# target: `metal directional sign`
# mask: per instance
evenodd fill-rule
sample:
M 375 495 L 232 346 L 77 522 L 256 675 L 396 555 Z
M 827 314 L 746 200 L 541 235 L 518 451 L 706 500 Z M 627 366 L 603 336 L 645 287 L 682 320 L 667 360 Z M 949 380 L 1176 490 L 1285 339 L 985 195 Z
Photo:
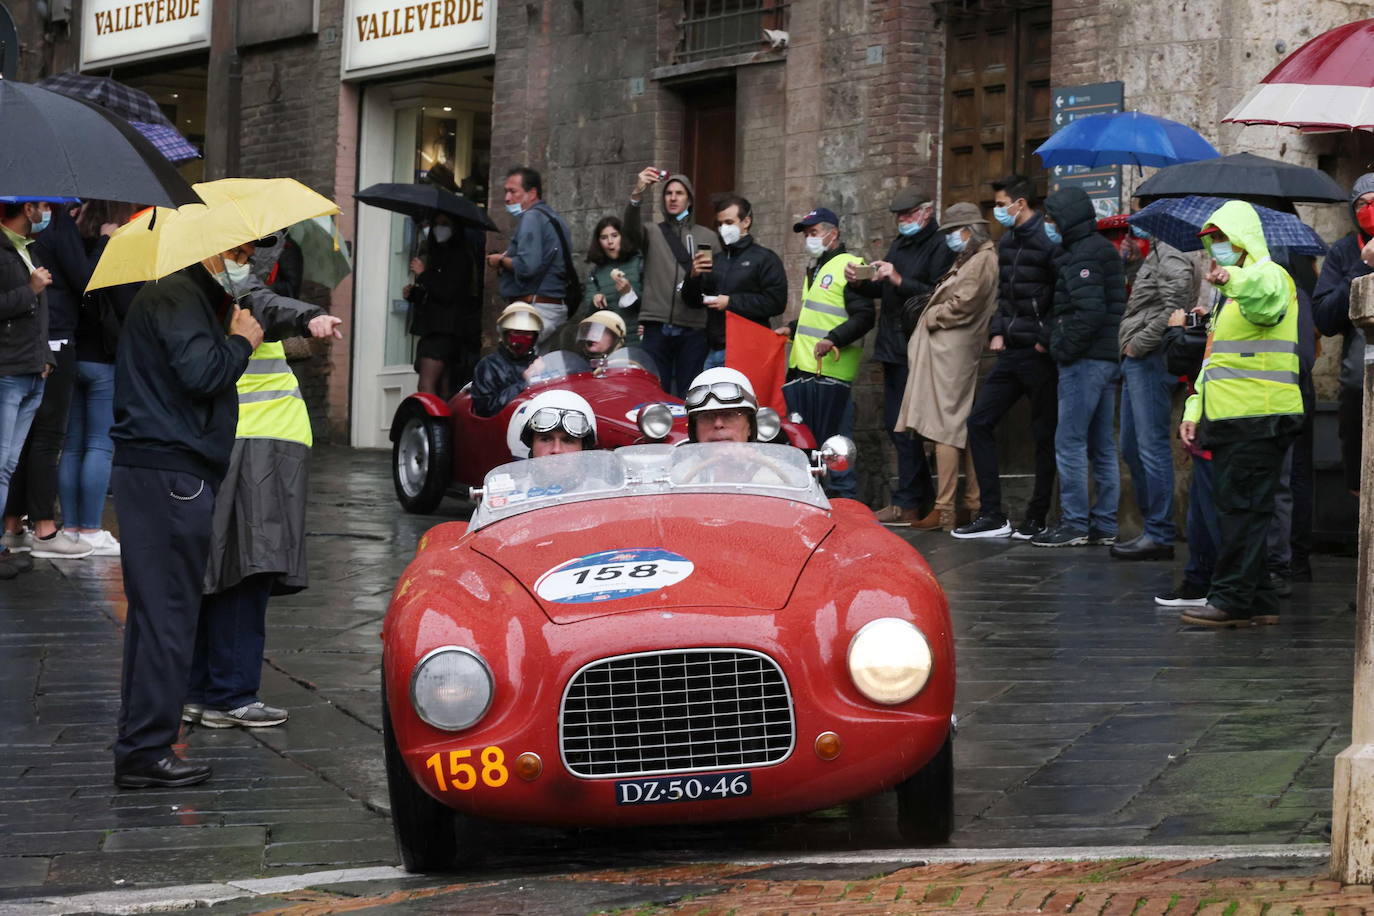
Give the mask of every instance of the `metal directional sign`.
M 1057 88 L 1053 93 L 1053 127 L 1056 131 L 1077 119 L 1091 115 L 1119 112 L 1123 110 L 1124 84 L 1119 81 Z M 1081 187 L 1092 200 L 1099 218 L 1121 213 L 1121 165 L 1113 165 L 1091 168 L 1080 166 L 1056 166 L 1051 171 L 1050 192 L 1066 187 Z

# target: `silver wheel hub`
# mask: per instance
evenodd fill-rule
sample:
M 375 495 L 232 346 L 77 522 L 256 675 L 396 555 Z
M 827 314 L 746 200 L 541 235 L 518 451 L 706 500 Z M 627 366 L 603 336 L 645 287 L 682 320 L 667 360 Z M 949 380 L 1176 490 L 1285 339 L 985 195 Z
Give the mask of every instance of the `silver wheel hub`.
M 407 420 L 399 436 L 396 463 L 397 478 L 404 493 L 410 498 L 416 498 L 423 489 L 429 473 L 431 459 L 429 437 L 425 420 L 417 417 Z

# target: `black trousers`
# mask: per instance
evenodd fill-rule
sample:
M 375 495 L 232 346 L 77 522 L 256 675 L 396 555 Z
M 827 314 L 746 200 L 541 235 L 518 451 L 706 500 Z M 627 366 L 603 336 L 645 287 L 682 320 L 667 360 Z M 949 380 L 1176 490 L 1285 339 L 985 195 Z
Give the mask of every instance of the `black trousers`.
M 1003 514 L 995 433 L 996 426 L 1021 397 L 1027 397 L 1030 402 L 1035 474 L 1033 492 L 1024 516 L 1044 523 L 1048 513 L 1056 473 L 1055 436 L 1057 421 L 1057 369 L 1051 357 L 1028 347 L 1004 350 L 982 384 L 967 422 L 968 443 L 981 495 L 981 515 Z
M 4 512 L 6 516 L 30 516 L 30 521 L 54 519 L 58 490 L 58 466 L 67 430 L 69 411 L 76 379 L 75 346 L 69 343 L 53 355 L 56 366 L 47 378 L 41 403 L 34 417 L 31 429 L 12 479 Z
M 114 748 L 115 768 L 147 766 L 166 756 L 179 735 L 181 706 L 186 694 L 201 605 L 201 593 L 210 546 L 215 497 L 210 484 L 193 474 L 177 471 L 115 466 L 112 477 L 121 541 L 121 560 L 127 605 L 118 733 Z
M 1341 445 L 1343 471 L 1346 488 L 1352 492 L 1360 490 L 1360 483 L 1363 430 L 1363 388 L 1349 388 L 1342 386 L 1339 393 L 1338 408 L 1338 428 Z
M 1287 450 L 1293 440 L 1291 436 L 1261 438 L 1221 444 L 1213 447 L 1213 496 L 1217 512 L 1220 539 L 1208 599 L 1211 605 L 1240 616 L 1278 614 L 1279 600 L 1276 591 L 1270 583 L 1266 566 L 1267 534 L 1273 515 L 1276 489 Z

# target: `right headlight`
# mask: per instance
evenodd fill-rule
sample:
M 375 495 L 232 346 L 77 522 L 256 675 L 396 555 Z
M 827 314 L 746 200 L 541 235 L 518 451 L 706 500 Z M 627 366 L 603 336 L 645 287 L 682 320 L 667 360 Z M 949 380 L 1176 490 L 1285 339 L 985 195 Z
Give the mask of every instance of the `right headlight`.
M 928 680 L 933 664 L 933 657 L 928 643 L 919 630 L 910 622 L 895 618 L 879 618 L 863 626 L 852 639 L 848 651 L 848 666 L 851 678 L 859 691 L 875 703 L 893 705 L 907 701 L 919 693 Z
M 416 666 L 411 679 L 411 702 L 416 714 L 425 722 L 436 728 L 455 731 L 470 727 L 484 716 L 490 705 L 493 692 L 493 680 L 489 667 L 476 651 L 461 647 L 444 646 L 427 653 Z

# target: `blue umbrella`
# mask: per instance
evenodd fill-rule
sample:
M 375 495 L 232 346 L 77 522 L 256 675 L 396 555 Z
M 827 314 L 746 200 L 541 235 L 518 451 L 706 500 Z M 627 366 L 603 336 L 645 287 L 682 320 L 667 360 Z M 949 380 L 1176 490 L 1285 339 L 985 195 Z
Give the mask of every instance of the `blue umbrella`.
M 1228 202 L 1226 198 L 1195 196 L 1178 198 L 1163 198 L 1128 217 L 1128 221 L 1154 237 L 1182 251 L 1202 250 L 1203 246 L 1197 235 L 1219 208 Z M 1284 248 L 1293 253 L 1319 256 L 1325 254 L 1327 246 L 1316 232 L 1294 215 L 1252 204 L 1259 217 L 1266 243 L 1271 249 Z
M 1073 121 L 1055 133 L 1035 151 L 1047 167 L 1074 165 L 1093 167 L 1120 164 L 1159 167 L 1218 157 L 1218 151 L 1196 131 L 1180 123 L 1134 111 L 1087 116 Z

